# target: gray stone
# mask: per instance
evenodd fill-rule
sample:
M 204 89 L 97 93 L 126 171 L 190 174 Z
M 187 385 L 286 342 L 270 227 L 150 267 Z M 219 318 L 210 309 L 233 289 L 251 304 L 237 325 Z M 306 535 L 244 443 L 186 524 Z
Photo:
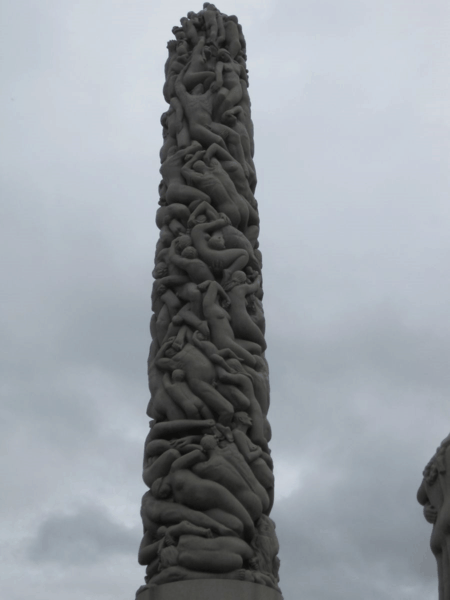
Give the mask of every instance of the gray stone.
M 233 598 L 273 600 L 281 598 L 278 586 L 278 542 L 273 521 L 269 518 L 274 496 L 273 464 L 269 447 L 271 431 L 267 416 L 269 405 L 269 385 L 262 297 L 262 258 L 258 243 L 259 228 L 253 136 L 246 64 L 246 43 L 237 17 L 222 14 L 213 4 L 205 3 L 200 13 L 188 13 L 173 30 L 175 39 L 167 43 L 169 54 L 165 67 L 166 80 L 163 92 L 169 108 L 161 117 L 164 143 L 161 152 L 159 204 L 155 219 L 161 234 L 156 247 L 150 330 L 152 337 L 148 366 L 150 397 L 147 413 L 152 420 L 145 444 L 143 478 L 150 490 L 143 496 L 141 513 L 145 532 L 139 550 L 139 563 L 146 566 L 146 581 L 150 588 L 138 591 L 138 598 L 202 600 Z
M 417 500 L 423 507 L 424 518 L 433 526 L 430 542 L 430 546 L 437 562 L 439 593 L 439 600 L 450 600 L 450 562 L 449 545 L 450 539 L 449 535 L 450 529 L 450 495 L 446 492 L 450 491 L 450 434 L 441 443 L 423 471 L 423 479 L 417 493 Z

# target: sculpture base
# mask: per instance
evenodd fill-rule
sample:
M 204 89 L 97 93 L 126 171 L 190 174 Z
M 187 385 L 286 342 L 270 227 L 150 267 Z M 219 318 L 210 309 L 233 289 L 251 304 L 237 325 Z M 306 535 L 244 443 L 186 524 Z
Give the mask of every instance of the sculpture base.
M 172 583 L 168 583 L 146 589 L 137 594 L 136 600 L 283 600 L 282 594 L 271 588 L 263 585 L 243 581 L 216 579 L 199 579 L 197 580 L 186 580 Z

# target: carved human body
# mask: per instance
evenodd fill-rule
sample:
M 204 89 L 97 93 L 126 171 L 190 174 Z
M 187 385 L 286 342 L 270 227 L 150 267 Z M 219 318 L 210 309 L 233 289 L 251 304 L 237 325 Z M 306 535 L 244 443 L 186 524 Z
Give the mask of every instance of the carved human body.
M 193 156 L 191 160 L 182 167 L 182 173 L 184 178 L 211 199 L 211 203 L 218 212 L 223 213 L 227 216 L 233 226 L 238 227 L 244 231 L 247 226 L 249 217 L 249 207 L 244 198 L 240 196 L 229 177 L 223 169 L 218 169 L 213 166 L 209 167 L 199 158 L 204 154 L 200 152 Z
M 433 458 L 427 466 L 424 472 L 424 478 L 417 494 L 417 499 L 424 507 L 424 516 L 433 526 L 430 542 L 430 547 L 437 561 L 439 588 L 439 600 L 450 600 L 450 434 L 441 444 Z
M 216 82 L 218 90 L 218 99 L 217 103 L 219 107 L 218 111 L 222 114 L 226 111 L 236 106 L 241 101 L 243 94 L 241 80 L 246 81 L 247 76 L 244 68 L 238 63 L 232 60 L 230 53 L 226 49 L 221 49 L 218 54 L 219 58 L 216 69 Z
M 205 45 L 206 41 L 204 37 L 199 39 L 192 52 L 191 60 L 183 78 L 183 83 L 187 91 L 189 92 L 199 84 L 203 85 L 204 90 L 208 90 L 211 84 L 215 79 L 215 70 L 208 68 L 208 62 L 205 53 Z
M 198 84 L 191 92 L 188 92 L 183 82 L 187 67 L 184 67 L 178 76 L 175 82 L 175 92 L 182 105 L 189 128 L 189 132 L 192 139 L 207 147 L 213 143 L 217 143 L 226 148 L 224 141 L 218 135 L 213 133 L 209 128 L 212 121 L 213 101 L 213 91 L 211 87 L 205 91 L 202 84 Z
M 260 276 L 252 283 L 247 283 L 247 277 L 245 273 L 241 271 L 236 271 L 228 282 L 225 287 L 230 303 L 229 315 L 230 314 L 231 325 L 236 336 L 245 340 L 249 340 L 259 345 L 263 351 L 267 348 L 263 333 L 251 318 L 247 311 L 246 304 L 246 297 L 260 288 L 261 279 Z
M 222 281 L 228 279 L 234 271 L 243 269 L 249 263 L 249 255 L 247 251 L 241 248 L 226 248 L 225 241 L 222 229 L 228 224 L 223 218 L 207 223 L 199 223 L 192 229 L 191 234 L 193 244 L 198 253 L 199 257 L 210 267 L 213 272 L 219 272 L 223 273 Z
M 181 369 L 186 373 L 187 381 L 190 388 L 205 404 L 219 416 L 219 420 L 227 422 L 230 420 L 234 412 L 232 405 L 222 395 L 218 393 L 213 384 L 215 380 L 215 369 L 213 364 L 206 356 L 190 343 L 186 343 L 182 349 L 178 352 L 171 350 L 169 356 L 161 357 L 155 361 L 158 368 L 165 370 L 172 371 L 176 369 Z M 162 350 L 168 350 L 171 346 L 172 340 L 162 346 Z
M 181 504 L 198 511 L 206 512 L 217 509 L 238 519 L 243 528 L 244 539 L 251 540 L 254 535 L 254 523 L 248 512 L 232 493 L 218 483 L 198 477 L 190 469 L 191 463 L 184 457 L 180 457 L 172 463 L 171 469 L 168 475 L 161 479 L 157 479 L 152 485 L 151 490 L 153 496 L 157 499 L 165 499 L 172 496 L 175 502 Z M 242 530 L 239 525 L 236 532 L 240 534 Z

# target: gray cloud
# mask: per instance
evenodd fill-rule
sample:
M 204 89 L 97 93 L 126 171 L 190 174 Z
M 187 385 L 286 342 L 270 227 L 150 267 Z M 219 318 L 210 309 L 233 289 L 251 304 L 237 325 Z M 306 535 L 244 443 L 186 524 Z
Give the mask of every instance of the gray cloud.
M 72 564 L 83 565 L 103 561 L 115 554 L 136 554 L 136 550 L 140 533 L 138 526 L 132 529 L 126 528 L 109 517 L 102 507 L 82 507 L 76 514 L 57 514 L 51 515 L 41 522 L 35 536 L 28 549 L 28 556 L 30 560 L 37 563 L 44 562 L 55 562 L 64 565 Z
M 281 492 L 273 513 L 281 543 L 281 584 L 286 600 L 302 597 L 324 600 L 332 593 L 339 599 L 428 600 L 437 596 L 435 564 L 428 546 L 430 530 L 415 499 L 422 469 L 449 428 L 448 322 L 449 190 L 448 4 L 438 0 L 422 5 L 401 0 L 377 2 L 237 2 L 225 0 L 218 8 L 240 17 L 247 37 L 262 231 L 266 312 L 272 387 L 273 454 Z M 138 0 L 125 4 L 103 0 L 74 3 L 52 0 L 38 4 L 22 0 L 4 4 L 1 41 L 3 94 L 2 201 L 0 205 L 0 243 L 4 264 L 0 323 L 2 376 L 1 465 L 8 483 L 2 495 L 2 581 L 9 599 L 21 600 L 31 587 L 37 600 L 125 597 L 141 584 L 144 570 L 137 563 L 142 447 L 148 427 L 145 411 L 148 399 L 145 364 L 149 340 L 151 274 L 156 234 L 154 222 L 161 138 L 159 115 L 166 108 L 161 93 L 167 41 L 171 28 L 189 8 L 181 0 L 166 4 Z M 97 568 L 106 555 L 109 569 Z

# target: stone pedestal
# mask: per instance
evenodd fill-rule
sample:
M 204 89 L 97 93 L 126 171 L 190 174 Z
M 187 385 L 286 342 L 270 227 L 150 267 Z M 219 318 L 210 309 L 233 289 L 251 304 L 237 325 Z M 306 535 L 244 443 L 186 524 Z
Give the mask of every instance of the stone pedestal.
M 137 594 L 136 600 L 283 600 L 283 596 L 272 588 L 250 582 L 242 581 L 215 579 L 197 580 L 182 581 L 155 586 L 145 590 Z

